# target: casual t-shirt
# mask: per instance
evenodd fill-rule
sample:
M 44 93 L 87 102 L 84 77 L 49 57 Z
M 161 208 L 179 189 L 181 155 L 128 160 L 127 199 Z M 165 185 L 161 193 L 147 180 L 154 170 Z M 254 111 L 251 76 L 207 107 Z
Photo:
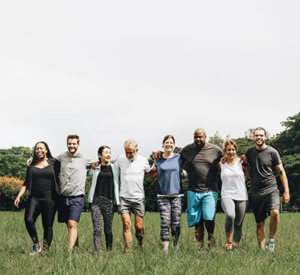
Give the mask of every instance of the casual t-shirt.
M 245 182 L 245 178 L 242 166 L 242 164 L 239 159 L 236 159 L 235 163 L 233 165 L 229 165 L 227 162 L 223 163 L 220 162 L 221 172 L 221 178 L 222 182 L 221 195 L 222 198 L 228 197 L 234 200 L 248 200 L 248 196 Z
M 196 192 L 218 191 L 217 186 L 217 164 L 222 157 L 223 156 L 222 151 L 219 147 L 211 143 L 207 143 L 203 148 L 198 148 L 194 143 L 184 147 L 181 152 L 184 162 L 185 168 L 188 174 L 188 190 Z
M 278 189 L 276 180 L 274 172 L 275 172 L 276 165 L 280 164 L 281 160 L 278 151 L 272 147 L 268 145 L 264 150 L 259 150 L 254 147 L 247 149 L 246 155 L 248 162 L 250 166 L 251 182 L 251 193 L 255 193 L 268 194 Z
M 151 169 L 147 159 L 145 157 L 138 155 L 135 157 L 133 161 L 129 161 L 125 155 L 122 155 L 115 163 L 120 169 L 121 176 L 120 193 L 120 197 L 127 198 L 145 198 L 144 191 L 144 173 L 150 171 Z
M 180 171 L 182 162 L 182 159 L 180 154 L 174 153 L 172 157 L 167 159 L 163 158 L 163 157 L 159 160 L 155 160 L 154 163 L 158 170 L 158 177 L 159 181 L 158 190 L 158 196 L 163 195 L 179 195 L 183 193 L 182 188 L 180 175 Z
M 85 194 L 85 185 L 87 173 L 87 167 L 91 165 L 92 159 L 85 155 L 81 153 L 79 153 L 73 157 L 70 156 L 69 152 L 61 153 L 56 159 L 60 161 L 61 165 L 59 177 L 61 186 L 61 194 L 64 196 L 77 196 Z

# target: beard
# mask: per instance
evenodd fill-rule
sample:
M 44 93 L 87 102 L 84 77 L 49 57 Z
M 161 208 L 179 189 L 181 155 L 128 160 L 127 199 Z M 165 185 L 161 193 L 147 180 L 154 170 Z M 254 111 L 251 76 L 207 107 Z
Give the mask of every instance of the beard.
M 69 153 L 73 154 L 77 152 L 77 148 L 68 148 Z
M 265 143 L 263 140 L 260 144 L 256 143 L 257 146 L 259 147 L 263 147 Z

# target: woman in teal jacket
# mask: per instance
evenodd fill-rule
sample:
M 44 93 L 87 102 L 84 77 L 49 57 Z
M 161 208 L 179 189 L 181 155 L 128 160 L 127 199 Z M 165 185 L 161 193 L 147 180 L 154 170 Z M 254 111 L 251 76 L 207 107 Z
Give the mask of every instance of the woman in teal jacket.
M 119 204 L 119 168 L 115 165 L 111 163 L 111 151 L 110 147 L 106 146 L 101 146 L 98 150 L 99 164 L 95 170 L 90 170 L 93 174 L 92 183 L 88 198 L 88 200 L 91 204 L 91 214 L 94 227 L 94 245 L 96 251 L 101 251 L 102 243 L 101 237 L 102 233 L 101 222 L 101 215 L 103 216 L 104 224 L 104 228 L 106 243 L 106 249 L 111 251 L 112 247 L 113 238 L 112 231 L 112 225 L 114 213 L 113 208 L 113 204 L 114 198 L 117 205 Z

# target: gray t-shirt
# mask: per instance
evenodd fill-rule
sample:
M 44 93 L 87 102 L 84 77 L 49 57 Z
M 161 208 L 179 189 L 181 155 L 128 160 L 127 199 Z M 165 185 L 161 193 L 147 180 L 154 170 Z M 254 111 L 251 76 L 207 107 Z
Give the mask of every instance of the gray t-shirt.
M 70 197 L 71 196 L 77 196 L 85 194 L 85 184 L 87 173 L 87 168 L 92 164 L 92 159 L 85 155 L 80 153 L 73 157 L 70 156 L 69 152 L 64 152 L 57 157 L 61 164 L 59 177 L 60 181 L 61 189 L 61 195 Z
M 202 149 L 198 148 L 194 143 L 184 147 L 181 152 L 183 158 L 184 164 L 184 168 L 188 174 L 188 190 L 196 192 L 218 191 L 217 186 L 217 175 L 218 177 L 217 168 L 217 164 L 223 156 L 222 150 L 217 146 L 208 142 Z
M 274 172 L 275 172 L 276 165 L 280 164 L 281 160 L 279 154 L 275 148 L 268 146 L 263 150 L 257 150 L 255 146 L 247 149 L 246 155 L 248 162 L 250 166 L 251 182 L 251 193 L 255 193 L 268 194 L 278 189 L 276 180 Z

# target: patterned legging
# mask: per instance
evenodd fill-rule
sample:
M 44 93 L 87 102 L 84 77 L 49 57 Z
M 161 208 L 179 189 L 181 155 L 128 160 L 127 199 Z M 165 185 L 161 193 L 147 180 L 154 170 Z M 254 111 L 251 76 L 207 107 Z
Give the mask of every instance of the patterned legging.
M 171 227 L 172 238 L 173 240 L 173 245 L 177 245 L 178 240 L 180 233 L 180 223 L 183 200 L 183 198 L 181 197 L 158 197 L 157 201 L 159 210 L 160 211 L 161 221 L 161 240 L 164 241 L 169 241 L 169 228 Z
M 102 233 L 101 220 L 101 215 L 102 213 L 104 224 L 104 229 L 106 242 L 106 246 L 107 250 L 111 250 L 112 248 L 112 243 L 113 239 L 112 232 L 112 225 L 114 213 L 113 210 L 113 201 L 108 199 L 105 197 L 100 196 L 100 197 L 95 198 L 92 204 L 91 205 L 91 214 L 94 227 L 94 242 L 95 250 L 98 251 L 101 249 L 102 243 L 101 237 Z

